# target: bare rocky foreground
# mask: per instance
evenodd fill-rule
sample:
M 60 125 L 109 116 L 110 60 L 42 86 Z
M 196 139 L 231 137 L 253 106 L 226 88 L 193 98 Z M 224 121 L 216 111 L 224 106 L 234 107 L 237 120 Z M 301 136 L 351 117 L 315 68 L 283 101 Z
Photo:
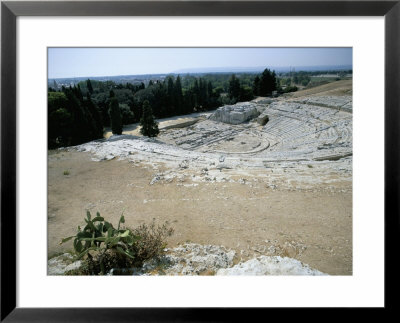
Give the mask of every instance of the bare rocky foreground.
M 272 99 L 258 99 L 252 102 L 218 109 L 214 112 L 160 121 L 161 134 L 157 139 L 148 139 L 138 136 L 138 126 L 128 126 L 123 136 L 113 136 L 67 149 L 49 152 L 48 231 L 49 255 L 69 250 L 71 246 L 57 245 L 61 238 L 74 234 L 77 226 L 82 223 L 86 210 L 97 211 L 115 224 L 123 211 L 129 226 L 136 226 L 155 217 L 160 223 L 166 220 L 174 227 L 175 233 L 168 242 L 171 249 L 186 242 L 222 246 L 236 252 L 231 266 L 261 256 L 294 258 L 321 272 L 336 275 L 351 275 L 352 270 L 352 98 L 346 93 L 335 93 L 330 89 L 327 93 Z M 260 266 L 269 262 L 263 258 L 259 258 Z M 66 169 L 70 175 L 63 174 Z

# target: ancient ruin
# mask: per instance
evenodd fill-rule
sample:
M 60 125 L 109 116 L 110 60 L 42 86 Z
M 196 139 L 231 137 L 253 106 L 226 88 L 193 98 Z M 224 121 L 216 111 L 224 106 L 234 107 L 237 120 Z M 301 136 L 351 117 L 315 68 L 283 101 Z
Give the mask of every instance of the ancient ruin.
M 169 275 L 196 275 L 204 274 L 227 275 L 289 275 L 352 274 L 352 268 L 352 145 L 352 97 L 344 89 L 340 95 L 326 91 L 317 95 L 283 96 L 276 98 L 258 98 L 250 102 L 241 102 L 211 111 L 159 120 L 160 135 L 154 139 L 140 136 L 138 125 L 134 124 L 125 127 L 122 135 L 116 136 L 106 133 L 104 138 L 73 147 L 60 149 L 49 157 L 52 196 L 50 196 L 49 223 L 52 235 L 66 220 L 69 224 L 63 236 L 70 235 L 84 208 L 117 217 L 128 208 L 130 225 L 145 223 L 154 217 L 171 222 L 177 233 L 171 241 L 165 273 Z M 77 265 L 64 260 L 60 263 L 49 264 L 50 274 L 59 274 Z M 63 202 L 66 195 L 71 196 L 75 216 L 71 218 L 71 207 Z M 186 250 L 182 247 L 188 240 L 197 244 Z M 59 251 L 59 246 L 52 242 L 49 249 Z M 67 189 L 75 182 L 73 196 Z M 228 247 L 224 251 L 208 245 Z M 68 176 L 62 175 L 65 169 L 71 170 Z M 232 257 L 228 250 L 235 251 L 235 262 Z M 154 267 L 149 263 L 149 272 Z
M 271 183 L 277 180 L 284 186 L 290 187 L 297 183 L 305 185 L 325 181 L 334 181 L 333 173 L 336 179 L 351 181 L 352 161 L 352 96 L 311 96 L 301 98 L 283 98 L 251 101 L 219 108 L 213 112 L 199 113 L 163 127 L 161 122 L 161 133 L 157 139 L 150 139 L 131 135 L 113 136 L 106 140 L 90 142 L 77 147 L 78 151 L 91 151 L 94 155 L 93 160 L 107 160 L 117 158 L 129 159 L 154 164 L 161 163 L 168 166 L 169 172 L 156 175 L 154 182 L 179 177 L 190 176 L 192 180 L 219 181 L 230 181 L 236 175 L 245 173 L 249 176 L 255 175 L 259 178 L 264 178 Z

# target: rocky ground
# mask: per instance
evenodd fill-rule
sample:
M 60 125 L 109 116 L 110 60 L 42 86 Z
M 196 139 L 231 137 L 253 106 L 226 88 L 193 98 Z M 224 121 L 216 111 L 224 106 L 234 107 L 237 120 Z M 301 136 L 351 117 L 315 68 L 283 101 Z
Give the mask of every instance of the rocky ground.
M 328 92 L 319 91 L 318 95 L 292 96 L 274 99 L 262 99 L 213 112 L 166 120 L 160 123 L 161 133 L 157 139 L 148 139 L 138 136 L 136 124 L 128 127 L 122 136 L 109 136 L 105 139 L 62 150 L 49 152 L 48 236 L 49 256 L 68 250 L 68 246 L 59 246 L 58 241 L 74 232 L 87 210 L 98 211 L 114 223 L 124 211 L 128 225 L 135 226 L 155 218 L 160 221 L 168 220 L 175 230 L 175 235 L 168 241 L 171 247 L 178 247 L 188 241 L 204 245 L 220 245 L 235 251 L 235 259 L 232 265 L 258 257 L 259 266 L 266 266 L 271 259 L 262 257 L 286 257 L 299 260 L 324 273 L 336 275 L 352 275 L 352 99 L 347 90 L 333 92 L 330 87 Z
M 243 261 L 235 265 L 234 264 L 236 253 L 234 250 L 227 250 L 224 247 L 211 245 L 203 245 L 187 243 L 175 248 L 169 248 L 165 249 L 165 255 L 158 258 L 145 262 L 141 268 L 113 268 L 106 275 L 142 275 L 146 276 L 155 275 L 261 275 L 327 275 L 317 270 L 313 269 L 299 261 L 293 258 L 277 256 L 259 256 L 247 261 Z M 76 261 L 69 253 L 65 253 L 59 256 L 51 258 L 48 262 L 48 271 L 49 275 L 62 275 L 71 270 L 78 269 L 82 263 L 80 260 Z

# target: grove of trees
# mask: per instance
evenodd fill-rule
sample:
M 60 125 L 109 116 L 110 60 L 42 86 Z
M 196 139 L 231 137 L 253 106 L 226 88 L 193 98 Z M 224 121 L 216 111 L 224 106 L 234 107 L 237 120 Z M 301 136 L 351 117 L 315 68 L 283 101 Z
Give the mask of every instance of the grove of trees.
M 228 95 L 231 101 L 230 103 L 234 103 L 248 101 L 254 99 L 253 91 L 251 87 L 244 85 L 242 85 L 239 79 L 233 74 L 229 80 L 229 82 Z
M 232 74 L 222 73 L 177 76 L 171 75 L 150 80 L 146 86 L 143 82 L 136 84 L 127 83 L 123 84 L 111 81 L 85 80 L 73 86 L 57 89 L 58 84 L 54 81 L 54 88 L 49 88 L 48 95 L 48 145 L 50 149 L 59 147 L 79 144 L 103 137 L 103 127 L 111 127 L 113 134 L 122 134 L 123 125 L 139 122 L 144 122 L 145 135 L 153 136 L 159 134 L 153 122 L 154 118 L 162 118 L 202 111 L 212 110 L 223 105 L 252 100 L 256 96 L 269 96 L 275 91 L 280 91 L 281 85 L 274 71 L 266 69 L 259 75 L 247 73 Z M 145 130 L 148 124 L 151 130 Z M 153 121 L 149 120 L 151 115 L 153 117 Z
M 103 137 L 103 124 L 100 112 L 92 100 L 90 94 L 85 97 L 83 96 L 79 86 L 75 87 L 65 88 L 60 92 L 48 92 L 48 148 L 54 148 L 64 146 L 75 145 L 79 144 Z
M 259 77 L 258 75 L 254 78 L 253 87 L 253 91 L 254 95 L 259 96 L 271 96 L 273 92 L 277 90 L 278 88 L 277 78 L 275 73 L 273 70 L 272 73 L 269 69 L 265 69 L 261 75 Z

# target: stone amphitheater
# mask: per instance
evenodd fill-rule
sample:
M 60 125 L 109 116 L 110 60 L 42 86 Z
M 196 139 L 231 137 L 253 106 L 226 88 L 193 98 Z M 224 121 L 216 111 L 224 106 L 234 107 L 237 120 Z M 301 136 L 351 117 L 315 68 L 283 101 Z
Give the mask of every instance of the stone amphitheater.
M 184 178 L 190 176 L 191 180 L 212 181 L 242 181 L 251 177 L 265 180 L 273 186 L 278 181 L 280 186 L 295 188 L 311 186 L 316 183 L 331 183 L 339 181 L 351 181 L 352 175 L 352 96 L 308 96 L 300 98 L 262 98 L 229 106 L 223 106 L 212 112 L 193 115 L 171 123 L 160 122 L 161 133 L 157 139 L 150 139 L 128 134 L 113 136 L 105 140 L 91 142 L 77 147 L 81 151 L 91 151 L 94 155 L 93 160 L 108 160 L 116 158 L 129 159 L 133 161 L 147 162 L 153 166 L 159 164 L 165 165 L 168 170 L 155 175 L 153 183 L 159 181 L 170 181 L 174 178 Z
M 256 275 L 261 267 L 270 269 L 270 262 L 263 258 L 254 264 L 254 257 L 288 257 L 299 260 L 324 273 L 346 275 L 352 274 L 352 106 L 351 86 L 339 91 L 336 84 L 335 92 L 308 89 L 319 93 L 273 98 L 258 98 L 250 102 L 242 102 L 211 111 L 159 120 L 160 135 L 156 138 L 149 138 L 139 135 L 139 125 L 135 124 L 124 128 L 123 135 L 117 136 L 106 133 L 106 138 L 59 150 L 49 155 L 49 252 L 67 252 L 58 245 L 59 238 L 71 235 L 75 226 L 81 219 L 82 210 L 86 209 L 110 215 L 110 220 L 117 221 L 122 212 L 129 209 L 129 225 L 145 222 L 151 217 L 172 222 L 177 233 L 168 244 L 179 249 L 182 243 L 192 242 L 202 245 L 223 246 L 236 252 L 238 267 L 230 274 L 247 273 L 254 266 Z M 189 265 L 170 274 L 198 274 L 189 252 L 186 256 Z M 217 270 L 200 263 L 197 266 L 220 274 Z M 173 258 L 179 266 L 182 256 L 179 251 Z M 299 266 L 295 272 L 310 274 L 309 270 Z M 69 176 L 62 175 L 65 169 L 71 170 Z M 199 253 L 193 252 L 193 258 L 198 260 Z M 282 274 L 281 264 L 277 270 Z
M 351 97 L 318 97 L 305 99 L 301 101 L 278 101 L 267 104 L 255 102 L 238 103 L 234 106 L 225 106 L 218 109 L 205 120 L 185 129 L 164 131 L 162 140 L 174 144 L 181 148 L 194 151 L 227 154 L 231 156 L 240 155 L 247 155 L 262 159 L 263 162 L 336 160 L 352 155 L 352 128 Z

